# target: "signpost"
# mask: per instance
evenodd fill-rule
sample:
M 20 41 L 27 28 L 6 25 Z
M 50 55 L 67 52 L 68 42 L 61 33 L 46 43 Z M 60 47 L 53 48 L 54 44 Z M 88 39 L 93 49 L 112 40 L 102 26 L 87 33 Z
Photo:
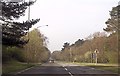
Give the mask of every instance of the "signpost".
M 98 57 L 97 54 L 99 53 L 98 49 L 95 49 L 94 54 L 95 52 L 95 61 L 96 65 L 98 61 Z

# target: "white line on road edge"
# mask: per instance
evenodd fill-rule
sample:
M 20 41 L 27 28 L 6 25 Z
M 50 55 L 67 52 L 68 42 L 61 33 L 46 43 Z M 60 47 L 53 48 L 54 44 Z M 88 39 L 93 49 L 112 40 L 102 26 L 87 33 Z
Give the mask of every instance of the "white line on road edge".
M 34 67 L 29 67 L 31 68 L 28 68 L 19 72 L 16 73 L 19 74 L 28 70 L 33 68 Z

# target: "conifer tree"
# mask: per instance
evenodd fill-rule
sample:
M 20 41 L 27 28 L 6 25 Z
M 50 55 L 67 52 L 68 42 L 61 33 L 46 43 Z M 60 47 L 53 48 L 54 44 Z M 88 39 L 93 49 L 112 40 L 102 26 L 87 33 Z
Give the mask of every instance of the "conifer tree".
M 25 12 L 27 8 L 35 3 L 34 1 L 26 2 L 8 2 L 2 1 L 0 2 L 2 5 L 2 16 L 0 16 L 0 25 L 2 26 L 2 30 L 0 30 L 1 33 L 2 31 L 2 43 L 3 45 L 14 46 L 21 46 L 25 44 L 30 40 L 28 39 L 26 40 L 22 38 L 26 35 L 27 35 L 28 31 L 32 26 L 33 25 L 34 25 L 38 22 L 39 22 L 40 19 L 33 19 L 21 22 L 19 21 L 15 21 L 18 20 L 20 20 L 18 19 L 22 16 L 25 16 Z
M 110 17 L 112 18 L 110 18 L 105 22 L 107 26 L 104 30 L 107 32 L 109 32 L 113 33 L 118 32 L 120 25 L 119 24 L 120 20 L 119 22 L 120 18 L 119 19 L 120 14 L 120 5 L 117 6 L 112 8 L 112 11 L 110 11 Z

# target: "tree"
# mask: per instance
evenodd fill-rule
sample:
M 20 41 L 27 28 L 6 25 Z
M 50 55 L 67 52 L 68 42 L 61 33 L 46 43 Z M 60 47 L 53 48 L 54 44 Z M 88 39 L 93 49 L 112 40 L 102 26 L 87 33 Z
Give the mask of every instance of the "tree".
M 29 37 L 30 37 L 29 41 L 24 47 L 24 51 L 23 52 L 26 60 L 24 61 L 33 62 L 38 62 L 47 61 L 47 59 L 48 59 L 50 55 L 48 54 L 50 53 L 48 48 L 44 45 L 45 39 L 43 39 L 47 37 L 42 37 L 45 35 L 43 35 L 36 29 L 30 32 L 29 33 Z
M 74 45 L 77 46 L 81 46 L 84 42 L 84 40 L 82 39 L 78 39 L 75 43 Z
M 112 8 L 112 11 L 110 11 L 110 17 L 112 18 L 110 18 L 105 22 L 107 26 L 104 30 L 107 32 L 109 32 L 113 33 L 118 31 L 119 30 L 119 26 L 120 26 L 118 23 L 119 19 L 119 17 L 118 17 L 120 13 L 120 5 L 117 6 Z
M 2 17 L 0 17 L 0 23 L 2 27 L 2 31 L 1 29 L 0 32 L 2 32 L 2 43 L 3 45 L 14 46 L 21 46 L 25 44 L 29 41 L 28 39 L 26 40 L 22 38 L 26 35 L 27 35 L 28 31 L 32 26 L 33 25 L 34 25 L 38 22 L 39 22 L 40 19 L 34 19 L 21 22 L 17 22 L 14 20 L 18 20 L 20 17 L 25 15 L 25 11 L 29 5 L 30 6 L 34 4 L 34 3 L 33 1 L 27 2 L 6 2 L 3 0 L 2 2 L 1 0 L 2 6 Z
M 120 38 L 118 36 L 120 35 L 119 31 L 120 33 L 120 27 L 119 29 L 120 25 L 120 5 L 117 6 L 112 8 L 112 11 L 110 11 L 110 15 L 111 19 L 110 17 L 106 22 L 107 26 L 104 30 L 104 31 L 112 33 L 111 34 L 108 38 L 108 40 L 109 44 L 108 42 L 109 45 L 107 49 L 111 50 L 111 52 L 115 51 L 114 52 L 114 53 L 111 53 L 112 54 L 116 53 L 114 54 L 119 54 L 120 55 L 119 51 L 118 53 L 119 47 L 118 47 L 120 40 Z M 110 58 L 112 57 L 109 57 L 110 61 L 111 63 L 111 61 L 115 62 L 116 61 L 112 61 L 114 60 Z M 113 57 L 114 59 L 116 57 L 117 59 L 118 57 L 119 56 L 115 55 L 115 57 L 114 56 L 113 54 Z M 119 58 L 118 62 L 120 60 Z
M 52 58 L 56 60 L 61 60 L 61 51 L 54 51 L 52 54 Z
M 64 43 L 62 50 L 62 51 L 66 49 L 67 47 L 68 49 L 70 45 L 67 41 L 66 43 Z
M 86 52 L 84 56 L 85 56 L 85 61 L 90 62 L 88 63 L 92 62 L 92 60 L 91 56 L 92 52 L 91 51 L 87 51 L 89 52 Z

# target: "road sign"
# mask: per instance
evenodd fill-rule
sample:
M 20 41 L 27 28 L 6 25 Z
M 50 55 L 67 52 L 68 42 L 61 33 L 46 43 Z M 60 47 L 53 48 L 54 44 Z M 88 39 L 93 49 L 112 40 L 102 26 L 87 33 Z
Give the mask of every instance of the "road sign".
M 96 65 L 98 60 L 97 57 L 98 59 L 97 54 L 99 53 L 98 49 L 94 49 L 96 50 L 94 51 L 96 58 L 95 56 Z
M 96 58 L 96 54 L 94 53 L 92 53 L 92 59 L 95 59 Z
M 99 53 L 98 49 L 97 49 L 93 52 L 95 53 Z

